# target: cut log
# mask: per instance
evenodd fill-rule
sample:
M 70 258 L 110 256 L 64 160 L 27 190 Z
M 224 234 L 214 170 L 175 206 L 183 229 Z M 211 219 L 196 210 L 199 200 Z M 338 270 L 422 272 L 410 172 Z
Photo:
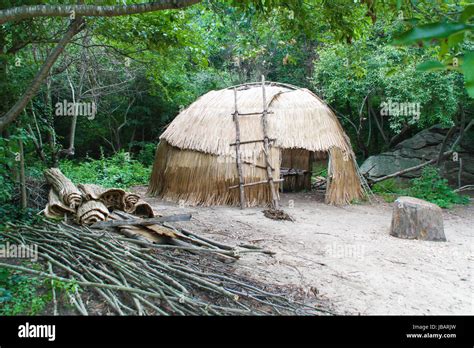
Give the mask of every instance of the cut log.
M 395 237 L 407 239 L 415 239 L 431 241 L 446 241 L 444 230 L 442 212 L 441 208 L 435 204 L 419 199 L 411 197 L 399 197 L 394 204 L 390 234 Z

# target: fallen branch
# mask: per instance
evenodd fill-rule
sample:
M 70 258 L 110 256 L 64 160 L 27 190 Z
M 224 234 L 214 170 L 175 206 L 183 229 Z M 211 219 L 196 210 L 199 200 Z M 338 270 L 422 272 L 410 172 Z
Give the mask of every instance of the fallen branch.
M 460 192 L 470 190 L 474 190 L 474 185 L 466 185 L 464 186 L 463 186 L 459 188 L 454 190 L 454 192 Z
M 430 164 L 432 164 L 438 161 L 438 158 L 431 160 L 415 166 L 387 175 L 379 178 L 371 179 L 370 178 L 370 182 L 372 185 L 374 184 L 385 180 L 403 175 L 403 174 L 411 172 L 422 168 Z M 449 156 L 447 155 L 452 154 L 452 150 L 444 153 L 444 156 Z
M 193 215 L 190 214 L 178 214 L 174 215 L 166 216 L 152 218 L 140 219 L 115 220 L 97 222 L 89 227 L 95 229 L 100 229 L 127 225 L 136 226 L 138 225 L 145 226 L 166 222 L 189 221 Z

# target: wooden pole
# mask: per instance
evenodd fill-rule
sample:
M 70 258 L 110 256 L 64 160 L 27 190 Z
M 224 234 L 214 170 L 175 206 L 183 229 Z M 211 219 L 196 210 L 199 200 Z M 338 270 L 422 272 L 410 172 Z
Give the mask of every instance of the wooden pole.
M 238 89 L 234 88 L 234 104 L 235 108 L 234 110 L 233 119 L 235 124 L 236 132 L 236 140 L 235 144 L 236 156 L 236 161 L 237 169 L 239 177 L 239 183 L 240 205 L 241 209 L 244 209 L 246 205 L 245 199 L 244 184 L 240 148 L 240 133 L 239 116 L 237 104 L 237 90 Z
M 266 102 L 265 82 L 265 78 L 262 74 L 262 97 L 263 103 L 262 124 L 264 140 L 264 155 L 266 163 L 267 174 L 267 178 L 270 188 L 272 197 L 273 209 L 279 209 L 279 202 L 277 193 L 275 188 L 271 166 L 269 159 L 269 139 L 267 131 L 267 114 L 268 112 Z

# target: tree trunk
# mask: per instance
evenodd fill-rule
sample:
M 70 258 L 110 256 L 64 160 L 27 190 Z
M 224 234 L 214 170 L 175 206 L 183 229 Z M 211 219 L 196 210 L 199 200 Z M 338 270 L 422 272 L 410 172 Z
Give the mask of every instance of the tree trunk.
M 16 119 L 30 101 L 36 94 L 41 86 L 41 85 L 48 75 L 50 70 L 67 44 L 83 27 L 83 21 L 77 19 L 72 22 L 67 31 L 47 58 L 43 65 L 28 88 L 27 89 L 21 99 L 16 102 L 10 110 L 0 117 L 0 131 L 7 127 L 12 122 Z

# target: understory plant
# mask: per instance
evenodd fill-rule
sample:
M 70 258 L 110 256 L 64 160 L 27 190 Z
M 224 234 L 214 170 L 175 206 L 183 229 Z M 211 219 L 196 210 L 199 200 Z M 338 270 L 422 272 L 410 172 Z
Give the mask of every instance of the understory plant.
M 389 179 L 375 184 L 372 189 L 374 193 L 380 194 L 387 202 L 392 202 L 399 196 L 404 195 L 422 199 L 436 204 L 442 208 L 450 208 L 455 204 L 468 204 L 470 199 L 466 196 L 460 195 L 453 190 L 448 184 L 448 181 L 441 176 L 439 171 L 436 167 L 428 166 L 423 169 L 420 177 L 410 180 L 409 186 L 405 187 L 401 185 L 394 179 Z
M 103 156 L 98 160 L 90 159 L 80 162 L 76 162 L 69 160 L 65 160 L 60 163 L 60 168 L 64 174 L 76 184 L 81 183 L 92 183 L 108 187 L 126 188 L 137 185 L 143 185 L 148 183 L 151 172 L 151 167 L 144 165 L 140 162 L 131 158 L 129 154 L 125 152 L 120 152 L 112 156 L 107 158 Z
M 454 191 L 448 184 L 447 180 L 441 177 L 438 169 L 432 166 L 428 166 L 423 169 L 421 176 L 412 180 L 412 186 L 407 191 L 408 195 L 434 203 L 443 208 L 451 208 L 455 204 L 468 204 L 470 199 L 466 196 L 460 195 Z

